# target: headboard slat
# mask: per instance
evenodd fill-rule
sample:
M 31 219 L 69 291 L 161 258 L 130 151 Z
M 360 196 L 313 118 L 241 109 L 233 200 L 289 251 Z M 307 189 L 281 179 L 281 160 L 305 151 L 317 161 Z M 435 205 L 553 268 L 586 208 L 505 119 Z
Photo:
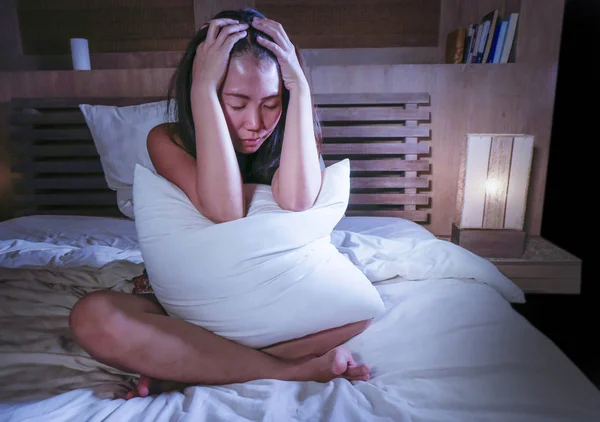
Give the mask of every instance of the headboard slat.
M 322 127 L 323 138 L 389 138 L 412 137 L 429 137 L 429 128 L 421 126 L 412 127 L 397 125 L 355 125 L 353 126 L 338 126 Z
M 14 180 L 14 185 L 21 190 L 26 185 L 34 190 L 51 190 L 55 191 L 62 190 L 78 190 L 82 191 L 99 190 L 106 191 L 107 185 L 103 175 L 84 177 L 82 175 L 77 178 L 65 177 L 60 177 L 38 178 L 33 180 L 21 179 Z
M 79 141 L 89 141 L 93 140 L 92 136 L 88 129 L 84 127 L 73 127 L 63 126 L 59 129 L 46 129 L 32 128 L 16 130 L 11 133 L 11 139 L 17 141 L 21 140 L 58 141 L 72 140 Z
M 375 203 L 382 205 L 405 205 L 409 204 L 416 205 L 427 205 L 429 200 L 429 195 L 421 194 L 384 193 L 350 193 L 350 205 L 370 205 Z
M 381 189 L 420 188 L 425 189 L 429 187 L 429 180 L 424 177 L 405 177 L 395 176 L 387 177 L 383 176 L 379 177 L 360 177 L 356 176 L 351 179 L 351 187 L 354 189 Z
M 429 154 L 429 145 L 424 143 L 408 144 L 397 141 L 392 142 L 346 143 L 328 143 L 323 145 L 322 152 L 323 154 L 332 155 L 362 155 L 369 154 L 373 155 L 378 154 L 401 155 L 406 154 Z
M 25 164 L 23 161 L 19 163 L 15 163 L 12 167 L 14 172 L 21 172 L 25 165 L 29 165 L 35 173 L 46 173 L 44 177 L 48 177 L 52 175 L 65 174 L 103 174 L 103 170 L 98 156 L 88 160 L 67 160 L 63 161 L 59 160 L 53 161 L 36 161 Z
M 146 97 L 142 98 L 138 97 L 88 97 L 66 98 L 59 97 L 55 98 L 11 98 L 11 108 L 15 110 L 18 109 L 54 109 L 58 108 L 63 109 L 74 109 L 73 111 L 79 110 L 78 104 L 89 104 L 117 106 L 125 106 L 163 100 L 166 98 L 160 97 Z
M 429 163 L 425 160 L 404 160 L 401 158 L 396 158 L 392 159 L 383 159 L 361 160 L 351 160 L 351 171 L 360 172 L 374 171 L 385 172 L 421 171 L 425 172 L 429 171 Z M 339 160 L 329 160 L 325 159 L 325 164 L 328 166 L 333 164 Z
M 57 111 L 42 113 L 39 112 L 35 113 L 25 113 L 21 110 L 17 111 L 14 111 L 9 117 L 10 124 L 15 125 L 44 125 L 67 124 L 85 124 L 85 118 L 79 110 L 69 111 Z
M 12 147 L 13 154 L 21 156 L 44 157 L 98 157 L 98 152 L 94 145 L 90 143 L 84 144 L 76 144 L 42 145 L 25 146 L 18 143 Z
M 429 104 L 430 98 L 429 93 L 357 93 L 355 94 L 317 94 L 313 95 L 313 99 L 314 103 L 320 106 L 333 106 L 348 105 L 366 106 L 401 105 L 410 103 L 417 104 Z
M 115 204 L 116 200 L 116 194 L 113 192 L 100 191 L 96 193 L 57 193 L 49 194 L 37 193 L 33 195 L 14 195 L 13 199 L 18 204 L 34 204 L 38 206 L 45 205 L 55 206 L 86 205 L 90 206 L 95 205 L 101 205 L 110 206 Z
M 402 107 L 392 106 L 386 107 L 357 107 L 353 108 L 335 107 L 324 107 L 318 111 L 320 119 L 333 122 L 356 121 L 402 121 L 410 119 L 420 121 L 430 121 L 430 111 L 420 109 L 412 110 L 408 110 Z
M 411 211 L 413 210 L 378 210 L 369 210 L 369 215 L 373 216 L 386 217 L 394 217 L 408 219 L 416 222 L 420 222 L 427 221 L 429 213 L 427 211 L 421 210 Z M 349 209 L 346 213 L 347 216 L 364 216 L 366 211 L 362 210 L 357 210 Z
M 77 206 L 78 207 L 70 206 L 59 206 L 55 205 L 51 206 L 35 206 L 19 208 L 15 211 L 14 216 L 17 217 L 25 216 L 34 214 L 37 215 L 67 215 L 90 216 L 113 217 L 124 217 L 112 203 L 111 205 L 105 206 L 95 205 L 87 207 Z

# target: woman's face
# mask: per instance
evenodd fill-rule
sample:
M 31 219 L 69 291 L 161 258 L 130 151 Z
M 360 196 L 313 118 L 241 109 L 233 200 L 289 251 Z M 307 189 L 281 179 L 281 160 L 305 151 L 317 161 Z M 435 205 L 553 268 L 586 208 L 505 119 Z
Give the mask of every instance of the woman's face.
M 251 54 L 245 54 L 231 59 L 220 97 L 221 103 L 235 150 L 245 154 L 256 152 L 273 131 L 279 121 L 282 111 L 282 84 L 276 63 L 268 59 L 257 61 Z

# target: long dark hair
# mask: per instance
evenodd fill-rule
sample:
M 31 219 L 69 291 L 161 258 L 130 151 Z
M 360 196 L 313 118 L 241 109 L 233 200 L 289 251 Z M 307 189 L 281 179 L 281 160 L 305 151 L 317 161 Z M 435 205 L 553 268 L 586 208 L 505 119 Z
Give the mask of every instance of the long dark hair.
M 196 159 L 196 142 L 190 95 L 192 79 L 192 68 L 198 45 L 205 41 L 208 30 L 208 25 L 199 30 L 189 43 L 170 81 L 167 98 L 167 115 L 175 117 L 174 125 L 170 129 L 170 137 L 172 141 L 181 147 Z M 236 153 L 242 174 L 245 183 L 257 183 L 270 185 L 274 174 L 279 165 L 290 93 L 282 83 L 282 114 L 278 123 L 270 136 L 266 139 L 257 152 L 249 154 Z M 223 11 L 215 15 L 213 19 L 226 18 L 237 20 L 241 23 L 248 23 L 247 36 L 239 41 L 233 47 L 229 58 L 249 53 L 260 60 L 266 59 L 271 60 L 279 67 L 276 56 L 268 49 L 256 42 L 257 35 L 273 42 L 271 37 L 261 31 L 256 30 L 250 23 L 254 17 L 266 17 L 254 9 L 248 7 L 238 11 Z M 322 135 L 316 108 L 313 105 L 313 123 L 318 152 L 321 153 Z M 304 61 L 298 49 L 295 47 L 296 54 L 303 70 L 306 74 Z M 175 141 L 177 136 L 181 142 Z

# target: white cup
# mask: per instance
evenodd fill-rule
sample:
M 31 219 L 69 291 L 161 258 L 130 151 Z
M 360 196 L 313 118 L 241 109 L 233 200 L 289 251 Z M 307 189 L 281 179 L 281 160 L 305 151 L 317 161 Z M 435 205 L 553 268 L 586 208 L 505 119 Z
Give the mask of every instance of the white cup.
M 91 70 L 89 48 L 88 44 L 88 40 L 83 38 L 70 38 L 70 44 L 72 57 L 73 69 L 76 70 Z

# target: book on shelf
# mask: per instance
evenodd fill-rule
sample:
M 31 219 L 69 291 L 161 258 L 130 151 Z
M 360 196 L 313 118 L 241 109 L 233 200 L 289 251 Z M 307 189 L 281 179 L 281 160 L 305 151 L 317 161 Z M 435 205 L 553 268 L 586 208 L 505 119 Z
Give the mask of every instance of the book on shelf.
M 463 54 L 462 63 L 467 63 L 470 58 L 471 52 L 471 48 L 474 42 L 475 37 L 476 25 L 471 23 L 467 28 L 466 33 L 466 37 L 464 43 L 464 50 Z
M 514 60 L 514 54 L 518 25 L 519 13 L 510 13 L 501 18 L 498 10 L 494 9 L 482 17 L 481 21 L 456 29 L 448 34 L 446 42 L 446 63 L 507 63 Z
M 446 53 L 446 63 L 462 63 L 463 59 L 465 43 L 466 35 L 466 28 L 458 28 L 458 29 L 448 34 L 447 38 Z
M 495 32 L 496 32 L 499 11 L 496 9 L 487 14 L 483 17 L 482 21 L 487 23 L 489 25 L 488 30 L 486 37 L 484 50 L 481 57 L 480 63 L 487 63 L 489 56 Z

